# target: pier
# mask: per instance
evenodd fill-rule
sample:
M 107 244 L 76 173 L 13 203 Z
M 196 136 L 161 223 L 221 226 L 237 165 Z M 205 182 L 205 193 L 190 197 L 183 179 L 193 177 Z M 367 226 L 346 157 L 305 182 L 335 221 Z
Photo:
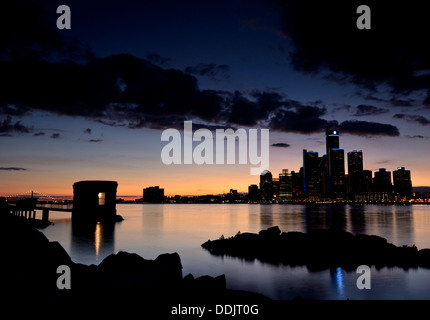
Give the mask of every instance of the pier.
M 25 220 L 29 220 L 42 223 L 44 225 L 50 224 L 49 217 L 50 211 L 72 212 L 73 208 L 73 203 L 55 203 L 43 201 L 43 202 L 38 201 L 39 197 L 34 196 L 35 192 L 31 191 L 26 194 L 0 198 L 0 213 L 3 215 L 10 215 Z M 43 195 L 44 198 L 48 198 L 51 202 L 53 198 L 49 196 Z M 37 211 L 41 211 L 41 215 L 39 219 L 37 216 Z
M 25 201 L 24 206 L 21 202 L 7 204 L 6 206 L 1 208 L 1 211 L 7 214 L 18 217 L 22 219 L 35 220 L 39 220 L 44 223 L 48 224 L 50 211 L 68 212 L 72 212 L 73 208 L 73 203 L 62 204 L 52 203 L 37 203 L 35 200 L 34 204 L 32 203 L 27 203 L 31 201 Z M 36 210 L 42 211 L 41 218 L 38 219 L 37 216 Z
M 38 221 L 43 225 L 49 224 L 49 215 L 51 211 L 64 212 L 70 212 L 72 215 L 72 220 L 79 221 L 79 223 L 92 223 L 100 221 L 110 222 L 121 221 L 123 218 L 116 214 L 116 195 L 118 183 L 116 181 L 94 180 L 77 181 L 73 185 L 73 202 L 59 203 L 58 199 L 32 190 L 20 195 L 16 195 L 4 197 L 0 197 L 0 213 L 18 217 L 24 220 Z M 37 219 L 36 210 L 42 211 L 41 219 Z

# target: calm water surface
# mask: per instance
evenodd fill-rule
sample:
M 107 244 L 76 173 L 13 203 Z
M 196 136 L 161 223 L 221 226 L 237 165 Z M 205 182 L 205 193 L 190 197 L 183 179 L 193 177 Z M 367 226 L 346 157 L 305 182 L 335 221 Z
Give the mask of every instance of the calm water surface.
M 370 205 L 364 206 L 336 205 L 268 205 L 222 204 L 117 204 L 117 211 L 125 220 L 108 229 L 101 224 L 90 230 L 80 230 L 72 227 L 69 213 L 55 212 L 50 213 L 50 219 L 54 224 L 42 230 L 51 241 L 59 241 L 75 262 L 87 264 L 99 264 L 107 255 L 121 251 L 135 252 L 146 259 L 154 259 L 161 253 L 178 252 L 181 258 L 184 276 L 189 273 L 195 276 L 207 275 L 216 276 L 225 273 L 228 288 L 246 290 L 262 293 L 274 299 L 289 299 L 299 296 L 316 299 L 430 299 L 430 269 L 421 268 L 405 270 L 398 268 L 371 269 L 371 290 L 359 290 L 356 286 L 356 281 L 359 275 L 354 272 L 346 272 L 340 268 L 333 271 L 309 272 L 306 267 L 275 266 L 257 261 L 248 262 L 235 258 L 213 256 L 201 248 L 201 244 L 209 239 L 216 239 L 223 235 L 227 237 L 234 236 L 238 231 L 256 233 L 262 229 L 277 225 L 283 231 L 298 231 L 305 232 L 312 229 L 339 228 L 355 234 L 359 233 L 379 235 L 396 245 L 416 245 L 418 249 L 430 248 L 430 206 L 384 206 Z

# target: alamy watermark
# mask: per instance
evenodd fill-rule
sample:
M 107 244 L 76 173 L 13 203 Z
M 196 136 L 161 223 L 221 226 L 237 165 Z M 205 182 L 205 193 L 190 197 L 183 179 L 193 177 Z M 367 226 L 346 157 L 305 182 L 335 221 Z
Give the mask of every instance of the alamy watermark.
M 361 274 L 358 278 L 356 282 L 356 284 L 357 288 L 361 290 L 366 289 L 371 289 L 371 270 L 369 266 L 365 265 L 361 265 L 357 268 L 356 273 Z
M 176 164 L 196 164 L 201 165 L 206 164 L 210 165 L 215 164 L 236 164 L 236 158 L 238 158 L 238 164 L 245 164 L 260 165 L 250 169 L 250 175 L 260 175 L 262 171 L 269 169 L 269 129 L 248 129 L 248 131 L 242 128 L 236 130 L 230 129 L 215 129 L 215 137 L 209 129 L 204 128 L 198 129 L 193 133 L 192 125 L 192 121 L 184 121 L 183 140 L 179 130 L 171 128 L 163 131 L 161 137 L 161 141 L 169 142 L 163 148 L 161 152 L 161 159 L 163 163 L 167 165 Z M 236 142 L 238 139 L 238 150 L 236 150 Z M 200 142 L 194 147 L 193 142 Z

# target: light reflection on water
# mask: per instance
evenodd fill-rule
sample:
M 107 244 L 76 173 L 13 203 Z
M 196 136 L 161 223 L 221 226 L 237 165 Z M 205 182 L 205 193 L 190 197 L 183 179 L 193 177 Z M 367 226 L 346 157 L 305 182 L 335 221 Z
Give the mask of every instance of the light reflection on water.
M 195 276 L 208 274 L 214 276 L 226 274 L 228 287 L 259 292 L 276 299 L 289 299 L 299 296 L 317 299 L 430 299 L 430 270 L 419 268 L 406 271 L 398 268 L 377 270 L 372 267 L 372 290 L 357 290 L 355 281 L 359 275 L 354 272 L 347 272 L 340 268 L 330 271 L 310 272 L 304 267 L 275 266 L 255 261 L 245 261 L 239 258 L 211 256 L 208 252 L 201 248 L 201 244 L 209 239 L 216 239 L 223 235 L 227 237 L 233 236 L 238 232 L 256 232 L 277 224 L 283 232 L 294 231 L 306 232 L 312 229 L 331 228 L 342 229 L 352 233 L 376 234 L 385 238 L 394 245 L 415 245 L 419 248 L 430 248 L 430 206 L 384 206 L 288 205 L 207 204 L 167 204 L 163 205 L 133 204 L 119 204 L 116 211 L 126 219 L 112 227 L 98 224 L 91 227 L 79 228 L 71 224 L 70 217 L 64 213 L 51 213 L 50 218 L 56 224 L 42 230 L 51 241 L 59 241 L 75 262 L 87 264 L 99 264 L 104 257 L 121 250 L 137 253 L 147 259 L 153 259 L 164 252 L 178 252 L 181 257 L 184 275 L 191 273 Z

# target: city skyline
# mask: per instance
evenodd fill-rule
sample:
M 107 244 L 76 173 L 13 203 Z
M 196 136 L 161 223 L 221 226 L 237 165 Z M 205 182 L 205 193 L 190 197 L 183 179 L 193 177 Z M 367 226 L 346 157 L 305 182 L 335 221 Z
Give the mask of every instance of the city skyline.
M 430 173 L 427 163 L 430 156 L 428 127 L 430 123 L 429 92 L 430 55 L 420 36 L 426 27 L 426 19 L 413 19 L 414 15 L 424 13 L 419 2 L 402 10 L 374 2 L 367 3 L 375 16 L 371 30 L 356 30 L 356 4 L 336 1 L 330 10 L 317 2 L 310 9 L 296 1 L 257 1 L 244 5 L 239 1 L 178 2 L 120 1 L 57 1 L 26 0 L 8 4 L 1 17 L 3 39 L 0 48 L 0 61 L 3 73 L 0 106 L 0 196 L 37 190 L 46 194 L 64 196 L 71 195 L 73 182 L 84 180 L 118 180 L 118 196 L 140 196 L 144 186 L 162 186 L 168 195 L 198 195 L 227 193 L 231 188 L 245 193 L 257 177 L 249 174 L 251 164 L 219 165 L 164 165 L 160 156 L 165 143 L 160 140 L 162 131 L 169 128 L 179 129 L 186 120 L 199 127 L 213 130 L 219 128 L 270 129 L 270 172 L 281 173 L 284 168 L 299 170 L 303 162 L 303 149 L 325 153 L 324 131 L 335 126 L 342 134 L 342 147 L 346 151 L 362 149 L 365 156 L 362 167 L 373 172 L 383 168 L 392 171 L 401 166 L 411 171 L 414 186 L 430 186 Z M 56 29 L 57 7 L 61 4 L 69 5 L 72 13 L 71 30 Z M 401 26 L 396 24 L 399 19 L 406 22 Z

